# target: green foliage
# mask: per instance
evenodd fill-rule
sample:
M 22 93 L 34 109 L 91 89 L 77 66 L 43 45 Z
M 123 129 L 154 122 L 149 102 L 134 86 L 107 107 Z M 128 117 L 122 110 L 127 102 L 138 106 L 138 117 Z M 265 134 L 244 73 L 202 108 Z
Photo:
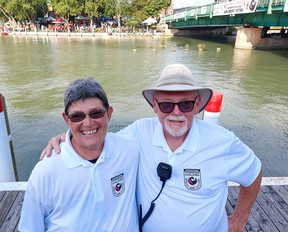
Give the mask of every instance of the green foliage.
M 80 15 L 89 16 L 90 18 L 102 16 L 107 16 L 112 17 L 117 16 L 118 20 L 123 16 L 128 17 L 128 25 L 137 25 L 139 24 L 148 17 L 157 17 L 161 11 L 163 9 L 170 5 L 171 0 L 0 0 L 0 18 L 5 19 L 4 21 L 9 21 L 14 22 L 24 20 L 34 21 L 38 17 L 43 17 L 48 11 L 48 5 L 52 7 L 55 15 L 67 19 L 71 16 L 76 16 Z
M 50 3 L 54 11 L 54 14 L 58 15 L 64 18 L 69 19 L 69 18 L 71 15 L 76 16 L 81 14 L 84 8 L 84 0 L 51 0 Z
M 144 9 L 143 9 L 146 13 L 147 16 L 157 17 L 161 11 L 162 9 L 167 8 L 170 4 L 170 0 L 151 0 L 146 2 L 149 4 L 145 4 Z
M 36 18 L 36 17 L 44 15 L 47 11 L 47 0 L 0 0 L 0 9 L 2 17 L 4 16 L 7 19 L 4 21 L 8 20 L 13 23 L 16 23 L 16 21 L 21 21 L 26 20 L 34 22 Z
M 171 0 L 132 0 L 131 3 L 132 3 L 131 6 L 130 16 L 136 20 L 139 24 L 143 21 L 149 17 L 158 17 L 162 10 L 166 8 L 171 4 Z

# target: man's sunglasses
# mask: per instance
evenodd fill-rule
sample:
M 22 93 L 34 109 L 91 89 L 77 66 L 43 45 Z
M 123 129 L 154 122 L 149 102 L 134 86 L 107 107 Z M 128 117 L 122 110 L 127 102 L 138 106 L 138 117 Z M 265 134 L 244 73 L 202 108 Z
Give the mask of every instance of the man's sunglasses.
M 83 121 L 86 117 L 88 115 L 92 119 L 97 119 L 101 118 L 105 115 L 106 111 L 104 110 L 94 110 L 92 111 L 88 114 L 82 113 L 84 112 L 76 112 L 69 115 L 68 116 L 69 120 L 72 122 L 79 122 Z
M 157 99 L 155 99 L 158 105 L 161 112 L 164 113 L 171 113 L 174 109 L 175 105 L 177 105 L 181 112 L 185 113 L 190 112 L 193 110 L 195 102 L 196 102 L 197 98 L 193 101 L 182 101 L 177 103 L 169 102 L 158 102 Z

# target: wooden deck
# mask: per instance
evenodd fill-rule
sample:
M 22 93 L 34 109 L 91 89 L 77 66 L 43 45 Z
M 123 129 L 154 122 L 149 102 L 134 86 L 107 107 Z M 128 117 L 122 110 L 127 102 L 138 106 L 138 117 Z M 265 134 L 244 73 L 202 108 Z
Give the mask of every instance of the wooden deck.
M 250 217 L 248 222 L 246 226 L 246 231 L 269 232 L 288 232 L 288 185 L 263 185 L 255 202 L 251 211 Z M 227 213 L 230 214 L 235 206 L 238 194 L 239 187 L 233 186 L 229 186 L 229 193 L 226 208 Z
M 253 207 L 246 227 L 246 231 L 269 232 L 288 232 L 288 185 L 262 185 L 261 190 Z M 0 190 L 0 232 L 11 232 L 18 231 L 17 228 L 19 221 L 23 199 L 25 191 L 21 190 L 4 191 Z M 229 194 L 226 206 L 227 213 L 230 214 L 235 206 L 238 194 L 239 188 L 238 186 L 229 186 Z

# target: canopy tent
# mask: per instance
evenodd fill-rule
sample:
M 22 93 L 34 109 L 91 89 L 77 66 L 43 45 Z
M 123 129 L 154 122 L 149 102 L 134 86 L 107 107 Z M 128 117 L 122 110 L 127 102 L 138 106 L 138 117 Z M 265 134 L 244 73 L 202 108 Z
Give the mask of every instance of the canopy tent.
M 61 18 L 59 18 L 51 22 L 54 23 L 56 24 L 57 23 L 63 24 L 67 22 L 63 19 Z
M 141 23 L 145 28 L 146 25 L 147 34 L 149 31 L 149 26 L 158 22 L 157 21 L 155 18 L 149 17 Z
M 157 23 L 157 20 L 151 17 L 148 18 L 141 23 L 141 24 L 145 24 L 150 25 Z
M 74 19 L 77 20 L 89 20 L 90 18 L 89 17 L 85 17 L 81 15 L 76 16 Z
M 37 20 L 38 24 L 39 22 L 42 23 L 52 22 L 52 21 L 56 19 L 50 16 L 48 17 L 43 17 L 37 18 L 36 22 Z

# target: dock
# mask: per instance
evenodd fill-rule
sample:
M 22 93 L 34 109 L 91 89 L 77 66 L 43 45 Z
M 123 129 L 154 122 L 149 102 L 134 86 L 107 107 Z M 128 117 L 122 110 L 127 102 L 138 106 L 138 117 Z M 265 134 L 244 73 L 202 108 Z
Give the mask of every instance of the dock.
M 261 231 L 266 232 L 284 232 L 288 231 L 288 177 L 264 177 L 262 180 L 261 188 L 258 196 L 254 204 L 246 227 L 246 231 L 257 232 Z M 8 183 L 0 183 L 0 232 L 14 232 L 18 231 L 18 225 L 20 217 L 22 204 L 25 192 L 27 182 L 14 182 L 14 184 Z M 229 185 L 229 192 L 226 207 L 227 214 L 230 215 L 236 205 L 239 189 L 238 185 L 231 183 Z

